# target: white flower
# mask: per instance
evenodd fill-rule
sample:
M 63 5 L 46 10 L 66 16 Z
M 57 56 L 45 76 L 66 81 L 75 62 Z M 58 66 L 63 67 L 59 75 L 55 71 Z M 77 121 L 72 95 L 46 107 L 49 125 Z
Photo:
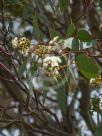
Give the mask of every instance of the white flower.
M 14 48 L 17 48 L 19 46 L 18 42 L 18 40 L 19 42 L 18 37 L 16 37 L 11 41 L 13 42 L 11 42 Z
M 91 78 L 90 81 L 90 85 L 97 87 L 100 87 L 102 84 L 102 77 L 100 75 L 94 78 Z
M 43 61 L 43 68 L 44 68 L 46 73 L 50 76 L 53 76 L 51 75 L 55 76 L 59 75 L 59 70 L 58 72 L 59 68 L 59 63 L 61 63 L 61 59 L 59 57 L 53 56 L 48 56 L 50 57 L 46 57 Z
M 59 37 L 60 36 L 57 36 L 53 38 L 49 43 L 49 45 L 52 45 L 56 43 L 57 41 L 58 43 Z
M 27 56 L 29 51 L 29 49 L 25 49 L 27 50 L 19 50 L 19 51 L 22 55 Z
M 49 42 L 50 47 L 51 46 L 53 47 L 51 48 L 53 52 L 54 51 L 60 53 L 64 50 L 62 49 L 64 49 L 68 46 L 65 45 L 65 41 L 64 40 L 59 38 L 59 36 L 55 37 Z
M 95 80 L 95 78 L 91 78 L 90 80 L 90 84 L 92 84 Z
M 12 40 L 12 45 L 13 47 L 18 49 L 19 52 L 25 56 L 28 55 L 30 44 L 29 38 L 28 40 L 26 37 L 24 37 L 20 38 L 16 37 Z
M 51 64 L 52 67 L 59 66 L 59 63 L 61 63 L 61 59 L 59 57 L 53 56 L 48 56 L 50 57 L 46 57 L 43 62 L 44 62 L 44 64 L 45 66 L 49 64 Z

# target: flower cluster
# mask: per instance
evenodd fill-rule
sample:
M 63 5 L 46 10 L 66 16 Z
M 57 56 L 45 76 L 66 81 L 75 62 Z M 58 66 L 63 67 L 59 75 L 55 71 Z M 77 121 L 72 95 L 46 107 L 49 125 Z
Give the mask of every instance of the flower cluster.
M 60 50 L 62 50 L 62 46 L 63 42 L 58 38 L 60 37 L 55 37 L 50 41 L 48 45 L 42 44 L 37 44 L 36 46 L 32 47 L 30 47 L 30 43 L 31 44 L 29 40 L 25 37 L 20 38 L 16 37 L 12 40 L 12 46 L 25 56 L 26 55 L 29 53 L 31 53 L 37 56 L 38 54 L 38 60 L 43 59 L 43 65 L 41 61 L 41 63 L 42 66 L 40 67 L 43 67 L 44 73 L 45 73 L 50 77 L 58 77 L 59 75 L 59 70 L 60 68 L 59 63 L 61 63 L 61 59 L 57 56 L 53 55 L 55 54 L 55 51 L 59 53 Z M 40 62 L 40 61 L 38 62 L 39 64 Z
M 45 71 L 46 74 L 51 77 L 58 77 L 59 75 L 59 67 L 60 69 L 59 63 L 61 63 L 61 59 L 59 57 L 55 56 L 48 56 L 50 57 L 46 57 L 43 61 L 43 67 Z
M 14 48 L 17 48 L 19 46 L 18 43 L 19 39 L 18 41 L 18 37 L 16 37 L 12 40 L 12 44 Z
M 43 44 L 41 45 L 36 45 L 36 46 L 34 51 L 36 55 L 37 53 L 37 55 L 42 57 L 50 52 L 50 50 L 49 46 L 47 46 Z
M 50 46 L 52 46 L 51 50 L 52 48 L 52 52 L 53 51 L 60 53 L 65 49 L 68 47 L 66 46 L 64 40 L 59 38 L 58 36 L 56 37 L 54 37 L 49 43 Z
M 102 77 L 100 76 L 95 77 L 97 78 L 91 78 L 90 80 L 90 84 L 95 87 L 97 88 L 101 86 L 102 84 Z
M 96 96 L 92 98 L 91 97 L 91 102 L 90 107 L 91 105 L 91 111 L 93 115 L 93 112 L 99 112 L 102 108 L 102 103 L 101 98 L 100 98 Z
M 29 50 L 30 44 L 29 38 L 28 40 L 26 37 L 24 37 L 20 38 L 16 37 L 12 40 L 12 44 L 14 48 L 18 48 L 18 49 L 20 52 L 21 53 L 24 55 L 27 55 Z

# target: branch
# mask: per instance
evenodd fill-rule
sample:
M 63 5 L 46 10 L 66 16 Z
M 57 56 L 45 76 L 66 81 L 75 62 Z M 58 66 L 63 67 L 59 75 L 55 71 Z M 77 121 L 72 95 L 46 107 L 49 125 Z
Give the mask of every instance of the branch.
M 88 82 L 84 79 L 80 79 L 79 82 L 79 87 L 81 91 L 82 95 L 82 98 L 80 100 L 80 109 L 81 109 L 80 113 L 84 119 L 87 125 L 94 135 L 96 127 L 95 123 L 92 118 L 90 114 L 89 108 L 90 104 L 90 90 Z

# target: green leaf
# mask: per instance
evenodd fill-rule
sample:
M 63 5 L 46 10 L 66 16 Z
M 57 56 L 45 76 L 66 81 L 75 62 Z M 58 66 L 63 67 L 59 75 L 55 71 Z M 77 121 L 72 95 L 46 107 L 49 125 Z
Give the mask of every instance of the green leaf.
M 35 32 L 34 30 L 36 38 L 39 40 L 39 39 L 43 39 L 43 34 L 40 29 L 39 27 L 38 20 L 38 16 L 35 14 L 33 17 L 33 22 L 34 28 Z
M 82 49 L 89 48 L 96 45 L 96 40 L 92 40 L 89 42 L 80 42 L 80 48 L 82 46 L 81 50 Z
M 92 37 L 89 32 L 84 30 L 80 30 L 77 35 L 77 36 L 81 41 L 86 42 L 90 42 L 92 39 Z
M 99 71 L 98 67 L 91 58 L 90 59 L 87 55 L 83 54 L 79 54 L 76 58 L 76 63 L 78 67 L 80 72 L 87 78 L 89 78 L 87 79 L 93 78 L 97 76 Z
M 18 72 L 18 73 L 20 77 L 21 78 L 23 74 L 23 73 L 26 69 L 27 60 L 25 60 L 22 65 L 20 65 Z
M 23 8 L 23 15 L 24 17 L 28 17 L 29 15 L 30 8 L 29 5 L 25 4 Z
M 102 0 L 99 0 L 99 5 L 102 11 Z
M 50 37 L 53 38 L 57 36 L 60 36 L 58 37 L 62 38 L 62 35 L 58 32 L 52 28 L 50 27 L 49 26 Z
M 70 37 L 72 36 L 75 31 L 75 27 L 74 24 L 70 24 L 67 31 L 67 36 Z
M 14 4 L 12 5 L 13 7 L 13 15 L 16 16 L 22 16 L 23 10 L 23 5 L 19 3 Z
M 19 0 L 8 0 L 13 4 L 18 4 L 19 2 Z
M 36 76 L 37 74 L 37 65 L 35 64 L 33 64 L 30 69 L 32 77 Z
M 73 70 L 72 65 L 68 67 L 69 70 L 71 74 L 74 81 L 75 82 L 76 82 L 75 73 Z
M 64 113 L 66 113 L 67 109 L 66 97 L 65 90 L 64 86 L 60 86 L 62 87 L 58 88 L 57 93 L 57 99 L 59 107 L 62 111 Z
M 102 122 L 100 125 L 96 130 L 95 136 L 102 136 Z
M 68 7 L 68 0 L 59 0 L 59 2 L 60 8 L 62 12 L 66 10 L 65 9 Z
M 90 45 L 95 46 L 97 44 L 96 40 L 91 40 L 90 43 Z
M 75 38 L 72 40 L 72 49 L 75 50 L 79 50 L 79 40 Z

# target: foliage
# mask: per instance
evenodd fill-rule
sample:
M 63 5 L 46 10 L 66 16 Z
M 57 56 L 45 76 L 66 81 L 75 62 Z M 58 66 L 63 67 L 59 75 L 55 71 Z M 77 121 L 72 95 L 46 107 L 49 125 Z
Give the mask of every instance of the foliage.
M 81 135 L 81 129 L 80 125 L 82 119 L 86 124 L 87 128 L 93 136 L 101 136 L 102 104 L 101 100 L 102 98 L 101 90 L 102 84 L 102 44 L 102 36 L 100 32 L 102 9 L 102 4 L 101 0 L 97 1 L 73 0 L 57 0 L 59 1 L 49 0 L 1 0 L 0 3 L 0 70 L 0 119 L 0 133 L 2 134 L 4 129 L 11 133 L 18 129 L 20 134 L 18 135 L 28 135 L 37 136 L 41 133 L 41 136 L 74 136 Z M 95 124 L 94 113 L 97 113 L 97 122 Z M 94 92 L 96 96 L 92 96 Z M 81 127 L 85 129 L 85 125 Z M 76 114 L 80 115 L 78 118 Z M 101 8 L 97 8 L 98 5 Z

